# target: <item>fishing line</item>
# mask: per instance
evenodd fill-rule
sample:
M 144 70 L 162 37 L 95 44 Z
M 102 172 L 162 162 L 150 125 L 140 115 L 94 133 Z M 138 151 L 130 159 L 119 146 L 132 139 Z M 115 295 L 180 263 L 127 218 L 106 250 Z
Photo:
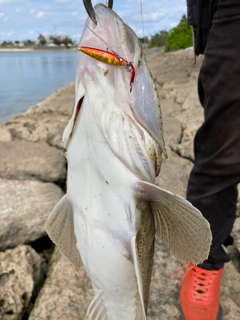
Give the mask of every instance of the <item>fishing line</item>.
M 145 47 L 145 33 L 144 26 L 143 11 L 143 0 L 140 0 L 140 12 L 142 23 L 142 27 L 143 39 L 143 43 Z
M 105 44 L 107 48 L 110 48 L 109 44 L 101 37 L 88 26 L 86 27 L 101 41 Z
M 107 51 L 110 52 L 111 52 L 120 57 L 111 47 L 106 41 L 93 30 L 88 26 L 87 27 L 99 40 L 105 44 L 106 48 Z

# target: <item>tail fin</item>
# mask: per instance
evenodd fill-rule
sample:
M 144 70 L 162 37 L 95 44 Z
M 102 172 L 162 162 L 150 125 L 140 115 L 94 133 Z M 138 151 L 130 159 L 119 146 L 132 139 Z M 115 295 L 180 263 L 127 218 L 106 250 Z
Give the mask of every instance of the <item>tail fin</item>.
M 191 203 L 181 197 L 150 183 L 143 181 L 137 183 L 138 185 L 137 191 L 149 201 L 154 215 L 156 233 L 159 238 L 163 240 L 166 245 L 179 261 L 185 264 L 188 263 L 198 264 L 205 260 L 208 256 L 212 238 L 210 227 L 208 222 L 202 215 L 199 210 L 194 207 Z

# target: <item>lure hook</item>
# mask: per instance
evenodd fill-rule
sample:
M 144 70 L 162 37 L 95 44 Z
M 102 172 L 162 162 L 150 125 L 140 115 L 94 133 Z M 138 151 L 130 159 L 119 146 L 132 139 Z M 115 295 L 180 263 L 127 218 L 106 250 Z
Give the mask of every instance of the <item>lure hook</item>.
M 88 14 L 88 15 L 95 24 L 97 25 L 96 15 L 94 10 L 92 4 L 91 0 L 83 0 L 83 3 L 86 10 Z M 106 0 L 106 6 L 108 6 L 111 10 L 113 6 L 113 0 Z

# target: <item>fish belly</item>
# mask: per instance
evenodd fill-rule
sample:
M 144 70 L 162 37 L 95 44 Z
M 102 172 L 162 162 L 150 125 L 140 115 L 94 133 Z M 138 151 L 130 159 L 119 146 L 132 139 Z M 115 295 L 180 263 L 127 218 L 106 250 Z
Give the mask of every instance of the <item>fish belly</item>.
M 87 104 L 83 104 L 67 151 L 68 165 L 68 189 L 67 194 L 72 206 L 74 215 L 74 228 L 77 241 L 77 247 L 79 251 L 84 265 L 90 278 L 96 295 L 100 294 L 109 319 L 118 320 L 118 319 L 135 320 L 139 303 L 139 295 L 131 248 L 131 238 L 136 235 L 141 219 L 141 213 L 131 185 L 137 179 L 111 151 L 107 142 L 101 133 Z

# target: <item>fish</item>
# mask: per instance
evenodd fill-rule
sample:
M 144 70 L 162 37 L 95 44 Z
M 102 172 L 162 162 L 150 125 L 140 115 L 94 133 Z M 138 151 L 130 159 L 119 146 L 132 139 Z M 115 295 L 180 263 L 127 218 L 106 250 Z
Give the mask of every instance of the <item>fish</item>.
M 155 184 L 156 177 L 160 174 L 162 161 L 167 155 L 163 134 L 163 127 L 158 92 L 145 59 L 143 51 L 136 34 L 112 9 L 103 4 L 97 4 L 94 8 L 94 20 L 88 17 L 78 46 L 78 58 L 75 87 L 75 99 L 72 115 L 64 131 L 62 141 L 65 149 L 68 166 L 66 194 L 54 207 L 45 224 L 47 232 L 60 251 L 72 264 L 77 272 L 83 263 L 91 282 L 94 292 L 94 298 L 87 310 L 89 320 L 146 320 L 153 263 L 155 238 L 162 240 L 173 255 L 184 264 L 189 263 L 198 264 L 207 258 L 212 238 L 209 224 L 199 211 L 183 198 Z

